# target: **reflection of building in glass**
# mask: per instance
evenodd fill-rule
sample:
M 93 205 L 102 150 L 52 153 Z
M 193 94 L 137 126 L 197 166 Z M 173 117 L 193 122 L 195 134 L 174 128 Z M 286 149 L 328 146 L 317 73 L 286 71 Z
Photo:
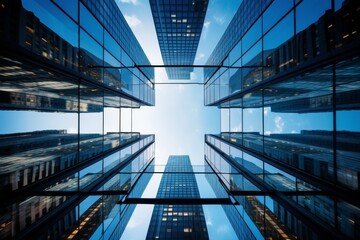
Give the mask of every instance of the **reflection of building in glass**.
M 110 236 L 115 227 L 120 224 L 120 219 L 125 222 L 129 220 L 120 216 L 133 211 L 120 210 L 119 202 L 132 190 L 140 175 L 154 158 L 154 136 L 130 132 L 126 121 L 131 118 L 131 112 L 124 109 L 154 105 L 153 68 L 137 69 L 132 66 L 150 64 L 141 47 L 114 0 L 99 1 L 89 0 L 73 1 L 41 0 L 1 0 L 0 6 L 0 113 L 3 126 L 0 131 L 0 195 L 2 206 L 0 221 L 0 239 L 29 239 L 39 235 L 39 239 L 88 238 L 104 235 Z M 144 190 L 147 181 L 137 187 L 138 194 Z M 130 68 L 117 68 L 125 66 Z
M 208 235 L 203 210 L 201 205 L 161 205 L 155 204 L 152 217 L 148 231 L 147 239 L 167 239 L 171 238 L 182 239 L 208 239 Z M 170 198 L 179 199 L 183 198 L 187 199 L 195 198 L 199 198 L 200 196 L 197 184 L 190 161 L 189 156 L 169 156 L 168 162 L 165 168 L 165 170 L 158 189 L 157 198 Z
M 239 240 L 240 239 L 247 239 L 251 240 L 256 238 L 241 214 L 237 208 L 235 206 L 231 205 L 222 205 L 222 207 L 230 222 Z M 206 178 L 209 183 L 214 191 L 216 196 L 220 198 L 226 196 L 227 194 L 223 186 L 218 179 L 215 174 L 206 174 Z M 231 188 L 235 187 L 236 185 L 232 183 L 231 184 Z M 210 166 L 206 165 L 206 168 L 210 170 Z
M 272 192 L 269 197 L 251 196 L 236 196 L 239 192 L 234 192 L 235 197 L 250 218 L 264 237 L 282 238 L 271 234 L 280 229 L 296 238 L 323 238 L 331 232 L 332 237 L 357 239 L 359 233 L 357 229 L 360 205 L 355 196 L 359 188 L 360 166 L 360 149 L 358 121 L 360 101 L 358 92 L 360 72 L 359 51 L 359 1 L 320 1 L 314 6 L 311 0 L 293 2 L 279 1 L 262 1 L 256 3 L 246 0 L 241 5 L 207 63 L 213 65 L 223 63 L 224 67 L 216 69 L 205 69 L 205 104 L 222 108 L 222 121 L 229 124 L 222 124 L 222 134 L 206 136 L 207 159 L 230 191 L 238 186 L 240 193 L 243 188 L 226 170 L 243 175 L 259 189 Z M 312 13 L 308 14 L 310 7 Z
M 167 2 L 155 0 L 151 0 L 150 3 L 158 39 L 163 60 L 165 65 L 192 65 L 194 61 L 206 13 L 208 2 L 207 0 L 199 0 L 173 1 Z M 190 79 L 190 73 L 194 69 L 191 67 L 183 67 L 179 68 L 173 67 L 167 67 L 166 71 L 169 79 Z
M 131 215 L 133 209 L 120 211 L 118 203 L 122 198 L 124 193 L 129 191 L 134 192 L 140 195 L 145 188 L 151 175 L 149 174 L 142 178 L 134 188 L 133 184 L 145 169 L 154 157 L 152 140 L 152 136 L 145 137 L 141 136 L 136 140 L 131 142 L 130 149 L 141 143 L 143 147 L 132 154 L 125 154 L 122 160 L 120 153 L 126 149 L 116 151 L 109 156 L 113 161 L 110 165 L 106 158 L 96 158 L 92 160 L 93 165 L 86 165 L 76 164 L 68 169 L 63 169 L 52 176 L 45 176 L 48 180 L 29 189 L 30 192 L 40 188 L 43 196 L 32 196 L 26 199 L 12 203 L 11 199 L 7 199 L 9 206 L 6 205 L 0 222 L 6 226 L 1 233 L 2 238 L 8 238 L 18 236 L 28 236 L 40 230 L 44 225 L 43 220 L 45 216 L 51 220 L 46 224 L 53 224 L 46 233 L 40 232 L 46 239 L 50 236 L 57 238 L 60 236 L 70 235 L 79 236 L 92 235 L 99 226 L 100 228 L 106 218 L 116 226 L 120 223 L 120 217 L 117 217 L 115 222 L 111 221 L 114 215 L 123 214 Z M 86 210 L 79 217 L 78 213 L 72 214 L 77 211 L 78 207 L 74 206 L 74 202 L 80 205 L 86 195 L 78 195 L 80 188 L 82 192 L 93 191 L 114 191 L 112 195 L 107 196 L 98 194 L 95 196 L 89 196 L 88 199 L 98 199 L 90 205 L 85 205 Z M 35 183 L 39 182 L 43 179 L 35 179 L 35 182 L 29 182 L 30 188 Z M 57 229 L 63 222 L 67 222 L 62 228 Z M 122 171 L 121 176 L 116 175 L 117 171 Z M 12 228 L 16 231 L 8 231 L 8 228 Z M 104 166 L 111 166 L 110 171 Z M 131 170 L 137 171 L 135 175 Z M 127 223 L 121 222 L 122 226 Z M 29 234 L 28 228 L 32 229 Z M 105 179 L 109 179 L 108 181 L 104 183 Z M 30 177 L 34 178 L 35 173 Z M 56 133 L 58 131 L 48 131 Z M 22 192 L 27 194 L 27 190 Z M 46 196 L 48 192 L 51 196 Z M 121 221 L 126 221 L 121 217 Z M 78 224 L 82 226 L 80 230 Z M 56 197 L 52 196 L 55 192 Z M 32 172 L 31 169 L 26 172 Z M 18 216 L 24 216 L 19 219 Z M 3 191 L 7 189 L 1 188 Z
M 97 155 L 104 151 L 109 150 L 117 146 L 139 139 L 139 135 L 128 133 L 116 134 L 107 134 L 103 136 L 96 134 L 81 134 L 80 139 L 81 151 L 78 159 L 78 134 L 69 134 L 64 130 L 46 130 L 34 132 L 0 135 L 0 148 L 2 157 L 0 163 L 1 169 L 0 173 L 1 185 L 1 190 L 16 190 L 60 172 L 74 166 L 78 163 Z

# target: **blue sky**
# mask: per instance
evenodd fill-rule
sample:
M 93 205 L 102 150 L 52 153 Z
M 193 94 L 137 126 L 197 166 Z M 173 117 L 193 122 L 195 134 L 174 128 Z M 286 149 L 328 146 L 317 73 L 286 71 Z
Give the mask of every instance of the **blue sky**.
M 144 107 L 133 110 L 133 131 L 138 131 L 142 133 L 153 133 L 156 137 L 156 158 L 156 164 L 165 164 L 169 155 L 188 154 L 193 164 L 204 164 L 204 133 L 220 133 L 220 110 L 215 107 L 204 107 L 204 89 L 202 85 L 190 85 L 180 84 L 178 85 L 156 85 L 155 91 L 156 103 L 155 107 Z M 149 3 L 147 0 L 117 0 L 119 7 L 152 64 L 163 64 L 154 26 Z M 195 64 L 204 64 L 219 40 L 239 5 L 241 1 L 224 1 L 212 0 L 209 4 L 203 30 L 196 57 Z M 210 236 L 215 239 L 232 239 L 236 238 L 230 224 L 220 206 L 203 206 Z M 138 205 L 121 239 L 145 239 L 147 228 L 151 217 L 153 205 Z M 158 185 L 161 179 L 161 175 L 156 175 L 151 180 L 143 196 L 155 197 Z M 204 176 L 197 176 L 199 186 L 208 197 L 214 195 Z M 158 67 L 155 71 L 155 82 L 169 82 L 164 69 Z M 202 69 L 195 69 L 191 76 L 191 82 L 203 82 Z
M 220 110 L 214 107 L 204 107 L 204 90 L 202 85 L 156 85 L 155 91 L 156 103 L 155 107 L 143 107 L 138 110 L 133 110 L 133 131 L 138 131 L 142 133 L 154 133 L 156 136 L 156 159 L 157 163 L 166 163 L 168 155 L 175 154 L 188 154 L 193 163 L 201 164 L 203 161 L 204 133 L 220 133 Z M 152 64 L 163 64 L 154 26 L 149 3 L 147 0 L 117 0 L 118 5 L 149 59 Z M 224 1 L 214 0 L 209 2 L 208 9 L 196 57 L 195 64 L 204 64 L 219 40 L 239 5 L 241 1 Z M 166 73 L 163 68 L 155 68 L 155 82 L 169 82 Z M 198 68 L 191 74 L 191 82 L 203 82 L 203 78 L 202 69 Z

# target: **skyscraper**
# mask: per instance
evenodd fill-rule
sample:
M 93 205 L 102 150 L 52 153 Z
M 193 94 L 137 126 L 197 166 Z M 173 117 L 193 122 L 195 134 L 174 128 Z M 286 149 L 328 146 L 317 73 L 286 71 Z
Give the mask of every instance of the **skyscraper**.
M 40 239 L 87 238 L 109 234 L 106 227 L 120 225 L 120 215 L 131 215 L 133 209 L 124 207 L 120 212 L 118 202 L 134 188 L 134 183 L 154 158 L 154 136 L 131 132 L 131 108 L 154 105 L 154 72 L 152 68 L 141 70 L 132 68 L 136 63 L 149 65 L 149 61 L 115 2 L 110 0 L 100 2 L 91 0 L 77 1 L 1 0 L 0 5 L 0 111 L 1 119 L 0 142 L 0 191 L 1 195 L 0 232 L 0 239 L 22 238 L 27 239 L 36 237 Z M 147 184 L 143 184 L 139 191 L 144 189 Z M 118 69 L 121 65 L 127 67 Z
M 150 3 L 154 21 L 163 61 L 165 65 L 186 65 L 189 67 L 166 67 L 166 71 L 169 79 L 180 79 L 185 80 L 190 79 L 190 74 L 193 70 L 192 64 L 193 65 L 204 22 L 205 17 L 208 4 L 208 0 L 196 0 L 172 1 L 150 0 Z
M 172 205 L 161 205 L 155 204 L 147 236 L 147 239 L 208 239 L 208 235 L 202 205 L 180 205 L 176 204 Z M 157 198 L 184 199 L 188 200 L 192 198 L 200 198 L 198 187 L 190 160 L 189 155 L 180 156 L 169 156 L 167 164 L 157 192 Z
M 317 1 L 304 0 L 296 2 L 288 1 L 258 1 L 244 0 L 207 62 L 210 65 L 224 64 L 222 68 L 205 69 L 205 103 L 210 106 L 218 106 L 221 110 L 222 126 L 220 135 L 206 135 L 206 159 L 244 210 L 246 214 L 257 227 L 252 229 L 264 237 L 289 239 L 298 238 L 349 238 L 356 239 L 359 234 L 357 229 L 360 206 L 355 196 L 359 189 L 360 159 L 358 141 L 359 130 L 350 119 L 359 108 L 359 99 L 355 96 L 359 86 L 360 69 L 359 52 L 359 1 Z M 257 195 L 257 191 L 270 192 L 265 197 Z M 244 182 L 245 179 L 256 187 L 252 197 L 253 188 Z M 246 196 L 241 191 L 250 191 Z

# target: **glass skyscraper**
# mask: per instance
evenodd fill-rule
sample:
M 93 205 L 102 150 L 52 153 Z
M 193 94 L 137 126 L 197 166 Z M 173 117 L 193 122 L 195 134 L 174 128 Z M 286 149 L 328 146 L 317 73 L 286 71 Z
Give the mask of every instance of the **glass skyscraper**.
M 0 0 L 0 239 L 259 239 L 360 239 L 360 124 L 360 0 L 243 0 L 239 1 L 173 0 L 126 1 L 104 0 Z M 217 108 L 219 115 L 213 114 L 201 123 L 201 129 L 207 129 L 216 118 L 220 118 L 218 130 L 200 137 L 200 147 L 192 147 L 193 139 L 176 149 L 169 146 L 180 138 L 201 130 L 194 121 L 182 129 L 180 123 L 189 117 L 184 109 L 191 109 L 194 116 L 205 112 L 192 105 L 193 96 L 187 95 L 191 103 L 183 108 L 174 107 L 168 112 L 155 111 L 156 119 L 149 110 L 141 116 L 139 108 L 155 106 L 155 84 L 161 84 L 178 84 L 171 79 L 189 80 L 199 42 L 206 45 L 203 56 L 208 56 L 203 72 L 204 105 Z M 145 54 L 148 42 L 142 47 L 129 26 L 136 16 L 125 12 L 131 7 L 138 8 L 146 6 L 148 12 L 139 17 L 138 34 L 153 21 L 164 65 L 153 65 Z M 155 155 L 155 135 L 135 131 L 140 124 L 162 130 L 170 142 L 167 146 L 156 145 L 160 152 Z M 226 8 L 237 5 L 226 29 L 215 13 L 228 14 Z M 154 67 L 165 67 L 169 80 L 156 81 Z M 161 122 L 160 127 L 150 121 L 164 119 L 178 111 L 184 118 Z M 169 91 L 162 85 L 159 96 L 174 96 L 186 87 Z M 217 42 L 209 33 L 220 29 L 225 31 Z M 206 38 L 200 38 L 205 21 L 209 27 Z M 162 159 L 168 149 L 175 151 Z M 184 80 L 181 84 L 200 84 Z M 150 55 L 159 50 L 151 47 Z M 158 164 L 169 157 L 166 165 Z M 214 10 L 219 5 L 227 7 Z
M 154 135 L 142 135 L 131 130 L 131 108 L 154 105 L 154 72 L 152 68 L 141 70 L 132 67 L 136 64 L 150 64 L 150 63 L 114 1 L 75 1 L 1 0 L 0 5 L 0 146 L 0 190 L 1 196 L 0 239 L 33 239 L 77 239 L 98 238 L 112 235 L 115 229 L 121 235 L 121 225 L 128 224 L 124 217 L 132 214 L 133 208 L 125 205 L 120 206 L 118 202 L 131 192 L 144 190 L 148 181 L 139 180 L 142 171 L 150 167 L 154 157 Z M 137 189 L 133 186 L 137 182 Z
M 208 4 L 208 0 L 195 0 L 173 1 L 150 0 L 150 4 L 158 39 L 163 60 L 165 65 L 175 65 L 175 67 L 166 67 L 166 71 L 169 79 L 190 80 L 190 72 L 194 71 L 192 66 L 194 62 L 201 34 Z M 186 65 L 189 67 L 176 67 L 176 65 Z
M 206 159 L 242 207 L 244 216 L 249 217 L 257 226 L 254 232 L 265 238 L 290 239 L 358 238 L 358 217 L 360 212 L 358 198 L 360 165 L 359 144 L 359 130 L 350 120 L 358 110 L 359 102 L 358 94 L 360 73 L 359 50 L 359 12 L 360 6 L 358 1 L 266 1 L 258 1 L 244 0 L 208 61 L 209 65 L 221 64 L 223 67 L 205 69 L 205 103 L 210 106 L 218 106 L 221 110 L 221 133 L 217 135 L 209 135 L 205 136 L 206 148 Z M 249 191 L 245 196 L 243 191 Z
M 155 204 L 146 239 L 209 239 L 204 215 L 202 205 L 195 205 L 189 204 L 185 205 L 177 204 Z M 185 155 L 179 155 L 175 156 L 169 156 L 159 187 L 156 198 L 162 199 L 184 199 L 184 201 L 191 202 L 191 199 L 200 198 L 198 187 L 190 160 L 189 156 Z

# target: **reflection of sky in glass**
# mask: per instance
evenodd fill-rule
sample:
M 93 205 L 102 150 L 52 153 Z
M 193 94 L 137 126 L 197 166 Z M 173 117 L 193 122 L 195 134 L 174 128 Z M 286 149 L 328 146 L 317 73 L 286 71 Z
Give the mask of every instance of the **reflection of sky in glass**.
M 65 129 L 69 133 L 78 133 L 78 120 L 80 124 L 80 133 L 102 133 L 124 131 L 137 131 L 143 134 L 156 133 L 156 163 L 165 163 L 169 154 L 189 154 L 193 163 L 203 164 L 204 133 L 216 133 L 224 131 L 262 132 L 266 135 L 282 133 L 299 133 L 303 130 L 333 130 L 333 112 L 297 113 L 272 111 L 271 107 L 259 108 L 247 108 L 242 111 L 236 109 L 219 111 L 216 107 L 204 107 L 203 86 L 195 85 L 156 85 L 156 106 L 132 109 L 103 108 L 104 112 L 86 113 L 81 113 L 80 117 L 75 113 L 19 111 L 0 111 L 0 134 L 34 131 L 52 129 Z M 240 1 L 210 1 L 207 15 L 195 63 L 203 64 L 216 44 L 230 19 Z M 148 3 L 141 2 L 135 6 L 119 3 L 120 8 L 137 36 L 151 62 L 160 65 L 162 61 Z M 27 1 L 23 1 L 25 8 L 35 13 L 41 21 L 74 46 L 77 46 L 77 26 L 70 22 L 61 22 L 56 16 L 56 9 L 50 14 L 39 4 L 29 5 Z M 234 233 L 221 206 L 215 206 L 203 206 L 210 236 L 215 239 L 234 239 Z M 123 239 L 143 239 L 146 235 L 147 228 L 152 214 L 153 205 L 138 205 L 127 227 Z M 296 32 L 301 31 L 321 16 L 328 7 L 331 1 L 324 1 L 325 4 L 313 4 L 317 7 L 299 6 L 297 17 L 301 14 L 308 19 L 297 19 Z M 352 110 L 338 110 L 336 114 L 336 130 L 360 131 L 360 126 L 357 121 L 360 117 L 360 111 Z M 100 47 L 94 48 L 97 43 L 82 30 L 80 36 L 82 40 L 81 46 L 92 51 L 98 57 L 102 58 L 102 51 Z M 201 197 L 215 197 L 212 189 L 206 180 L 203 173 L 196 175 Z M 155 197 L 162 174 L 154 174 L 142 197 Z M 272 35 L 278 35 L 285 31 L 291 35 L 293 28 L 288 22 L 294 17 L 290 14 L 283 22 L 272 31 Z M 270 36 L 264 38 L 264 48 L 273 49 L 291 36 L 282 35 L 283 39 Z M 257 43 L 244 58 L 244 62 L 250 61 L 261 51 L 261 43 Z M 245 153 L 243 158 L 257 165 L 245 165 L 247 169 L 261 168 L 263 163 Z M 100 197 L 95 196 L 85 199 L 80 206 L 80 215 Z M 80 172 L 80 179 L 87 174 L 98 173 L 100 162 Z M 167 82 L 167 77 L 164 69 L 156 69 L 156 82 Z M 196 69 L 192 75 L 192 82 L 203 82 L 202 69 Z M 271 166 L 266 164 L 265 171 L 281 174 L 294 181 L 292 176 L 286 174 Z M 274 206 L 272 198 L 257 197 L 259 201 L 265 203 L 272 211 Z M 255 225 L 249 225 L 257 237 L 262 237 Z M 96 32 L 102 29 L 91 29 L 91 23 L 84 27 L 90 32 Z M 119 63 L 109 55 L 108 62 L 115 66 Z M 240 121 L 244 116 L 244 126 Z M 100 236 L 98 231 L 93 237 Z M 306 10 L 306 14 L 301 13 Z

